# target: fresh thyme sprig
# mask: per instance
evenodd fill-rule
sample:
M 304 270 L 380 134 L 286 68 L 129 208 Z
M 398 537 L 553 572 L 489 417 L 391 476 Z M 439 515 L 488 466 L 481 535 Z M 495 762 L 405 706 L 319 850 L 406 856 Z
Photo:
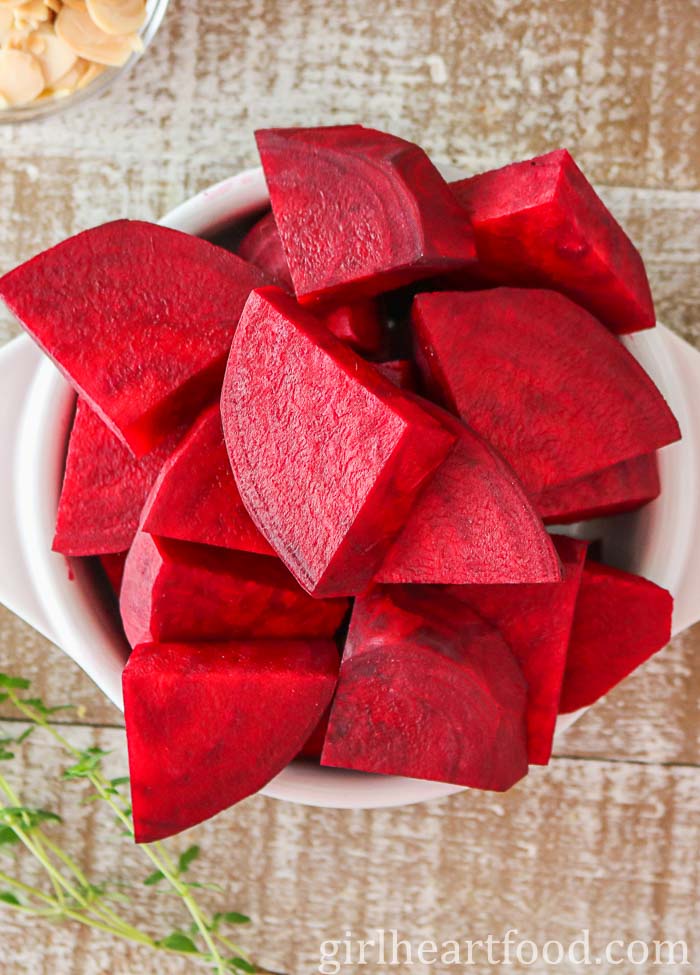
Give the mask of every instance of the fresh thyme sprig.
M 248 953 L 226 934 L 231 928 L 249 923 L 248 916 L 234 911 L 219 911 L 210 915 L 200 905 L 195 894 L 198 889 L 221 890 L 216 884 L 197 883 L 188 879 L 188 870 L 200 854 L 199 846 L 191 846 L 174 860 L 165 844 L 158 842 L 140 847 L 153 868 L 143 881 L 144 886 L 168 891 L 180 898 L 189 916 L 189 924 L 160 938 L 130 924 L 115 906 L 129 900 L 115 885 L 92 882 L 72 856 L 51 838 L 50 826 L 61 821 L 55 812 L 25 805 L 4 774 L 0 774 L 0 854 L 24 847 L 43 867 L 48 883 L 46 890 L 20 881 L 5 871 L 0 871 L 0 907 L 50 921 L 73 921 L 141 945 L 156 952 L 185 956 L 220 975 L 235 973 L 271 973 L 255 964 Z M 31 683 L 23 678 L 0 673 L 0 702 L 9 703 L 28 724 L 19 734 L 0 736 L 0 763 L 12 761 L 16 749 L 38 730 L 50 736 L 73 763 L 62 771 L 63 782 L 87 781 L 92 789 L 83 801 L 101 801 L 111 810 L 123 835 L 134 838 L 126 777 L 109 778 L 103 770 L 103 761 L 109 753 L 95 746 L 80 750 L 67 739 L 52 720 L 57 713 L 71 709 L 71 705 L 49 706 L 39 698 L 26 696 Z

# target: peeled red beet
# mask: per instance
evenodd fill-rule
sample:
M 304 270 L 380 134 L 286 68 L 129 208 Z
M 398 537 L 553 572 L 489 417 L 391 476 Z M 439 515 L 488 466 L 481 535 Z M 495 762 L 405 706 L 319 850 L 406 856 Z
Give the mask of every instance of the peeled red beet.
M 205 411 L 162 468 L 145 502 L 141 524 L 142 530 L 153 535 L 273 556 L 273 551 L 252 522 L 241 500 L 230 466 L 223 435 L 219 405 L 215 404 Z
M 586 550 L 586 543 L 556 535 L 554 541 L 564 569 L 564 578 L 562 582 L 540 584 L 448 587 L 447 593 L 498 629 L 520 664 L 528 685 L 528 700 L 527 717 L 529 762 L 535 764 L 547 764 L 550 758 L 574 612 Z M 424 598 L 429 604 L 431 596 L 428 590 Z M 414 591 L 412 598 L 417 601 L 418 596 Z
M 120 592 L 124 571 L 125 562 L 128 552 L 124 551 L 125 552 L 104 554 L 99 557 L 99 561 L 113 591 L 118 598 Z
M 349 607 L 345 599 L 322 600 L 313 599 L 299 587 L 276 558 L 159 538 L 139 531 L 127 558 L 120 596 L 120 609 L 125 632 L 131 646 L 148 642 L 211 641 L 247 638 L 273 638 L 333 636 Z
M 83 399 L 79 399 L 70 437 L 52 549 L 65 555 L 80 556 L 121 552 L 129 548 L 138 528 L 140 513 L 149 490 L 164 462 L 176 447 L 183 430 L 177 430 L 148 455 L 138 460 Z
M 588 560 L 583 571 L 572 628 L 559 710 L 563 713 L 572 712 L 591 705 L 667 644 L 671 637 L 673 598 L 669 592 L 642 577 Z
M 583 478 L 548 488 L 531 500 L 546 524 L 567 524 L 581 520 L 632 511 L 658 497 L 660 490 L 658 463 L 656 453 L 650 453 L 617 464 Z
M 258 221 L 254 225 L 246 235 L 238 248 L 238 253 L 240 257 L 261 269 L 274 284 L 293 294 L 294 289 L 288 265 L 273 213 L 269 212 Z
M 320 764 L 376 773 L 402 775 L 483 789 L 506 790 L 528 772 L 525 723 L 526 685 L 518 664 L 498 631 L 457 605 L 454 623 L 450 623 L 444 595 L 433 589 L 431 596 L 442 603 L 439 617 L 432 616 L 430 600 L 414 611 L 396 603 L 393 590 L 404 589 L 410 605 L 410 587 L 379 587 L 356 600 Z
M 322 596 L 354 594 L 365 590 L 401 527 L 418 492 L 449 451 L 455 438 L 426 412 L 332 335 L 314 318 L 278 289 L 266 288 L 251 294 L 233 342 L 222 393 L 222 422 L 229 456 L 241 497 L 256 526 L 307 591 Z
M 333 335 L 361 354 L 374 355 L 381 351 L 383 335 L 377 305 L 373 299 L 365 299 L 349 304 L 338 305 L 320 314 L 323 323 Z
M 376 581 L 386 583 L 479 584 L 552 582 L 561 580 L 561 566 L 552 542 L 535 510 L 513 472 L 490 447 L 459 420 L 427 401 L 421 400 L 422 406 L 455 436 L 455 446 L 418 497 L 408 516 L 406 523 L 375 577 Z
M 332 640 L 287 641 L 255 640 L 234 643 L 142 645 L 133 650 L 122 676 L 135 836 L 137 843 L 153 842 L 187 829 L 260 790 L 296 756 L 329 703 L 337 680 L 338 656 Z
M 615 333 L 625 333 L 653 327 L 655 323 L 654 307 L 642 258 L 630 240 L 591 186 L 567 150 L 562 149 L 450 184 L 453 192 L 470 217 L 474 229 L 480 271 L 500 283 L 552 288 L 565 294 L 586 308 Z
M 475 249 L 469 220 L 438 171 L 418 146 L 392 135 L 357 125 L 310 128 L 271 129 L 257 131 L 256 137 L 274 213 L 297 296 L 303 304 L 330 298 L 355 301 L 437 273 L 463 267 L 475 261 Z
M 0 296 L 40 346 L 50 356 L 81 395 L 136 455 L 146 454 L 184 421 L 193 419 L 205 403 L 213 399 L 223 375 L 227 353 L 241 311 L 251 289 L 267 282 L 261 271 L 232 254 L 205 241 L 177 231 L 139 221 L 120 220 L 83 232 L 38 255 L 0 279 Z
M 496 288 L 484 292 L 419 294 L 414 301 L 413 321 L 419 348 L 419 360 L 428 385 L 462 416 L 463 420 L 502 454 L 531 495 L 654 450 L 681 437 L 678 424 L 661 394 L 633 356 L 590 314 L 557 292 L 534 289 Z
M 415 389 L 415 371 L 413 361 L 409 359 L 398 359 L 385 362 L 378 362 L 374 364 L 376 369 L 384 376 L 397 386 L 402 389 L 411 391 Z

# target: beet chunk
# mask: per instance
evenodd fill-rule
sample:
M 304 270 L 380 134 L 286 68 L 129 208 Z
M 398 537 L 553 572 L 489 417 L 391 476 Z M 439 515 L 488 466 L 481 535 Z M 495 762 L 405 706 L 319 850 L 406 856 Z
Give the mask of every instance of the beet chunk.
M 52 549 L 65 555 L 82 556 L 121 552 L 129 548 L 138 528 L 140 514 L 147 494 L 164 462 L 175 448 L 183 430 L 177 430 L 148 455 L 138 461 L 84 400 L 79 398 L 70 438 Z
M 655 313 L 643 261 L 631 241 L 600 199 L 567 150 L 563 149 L 450 184 L 456 197 L 469 215 L 474 229 L 480 271 L 499 283 L 552 288 L 563 293 L 586 308 L 615 333 L 628 333 L 655 326 Z
M 442 601 L 438 616 L 432 614 L 429 600 L 414 612 L 396 603 L 393 590 L 411 587 L 379 587 L 356 600 L 322 755 L 321 764 L 377 773 L 403 775 L 483 789 L 506 790 L 527 773 L 525 718 L 526 685 L 516 661 L 498 631 L 457 604 L 454 622 L 449 622 L 450 610 L 444 596 L 433 590 L 432 599 Z
M 288 265 L 273 213 L 268 211 L 249 231 L 238 248 L 238 253 L 240 257 L 259 268 L 264 272 L 271 282 L 292 294 L 294 289 Z
M 273 556 L 273 551 L 252 522 L 241 500 L 231 469 L 223 437 L 219 405 L 215 404 L 206 410 L 163 467 L 145 503 L 141 526 L 144 531 L 153 535 Z
M 241 497 L 254 523 L 305 589 L 317 595 L 349 595 L 365 591 L 398 532 L 421 486 L 445 457 L 455 437 L 367 363 L 331 335 L 318 321 L 276 288 L 255 291 L 246 306 L 233 343 L 222 394 L 222 418 L 227 449 Z
M 534 764 L 547 764 L 550 758 L 574 612 L 586 550 L 586 543 L 556 535 L 554 540 L 565 571 L 563 582 L 541 584 L 449 587 L 447 592 L 500 631 L 521 666 L 528 685 L 528 703 L 527 716 L 529 761 Z
M 432 404 L 422 401 L 425 409 L 455 435 L 456 442 L 447 458 L 418 497 L 398 538 L 394 543 L 375 578 L 384 583 L 480 584 L 553 582 L 561 580 L 561 566 L 553 545 L 540 519 L 513 472 L 485 442 L 458 420 Z
M 358 352 L 365 355 L 376 355 L 381 351 L 383 338 L 377 305 L 373 299 L 364 299 L 351 304 L 339 305 L 327 311 L 321 315 L 324 324 L 332 334 Z
M 145 642 L 212 641 L 250 637 L 260 638 L 333 636 L 349 607 L 345 599 L 318 600 L 306 595 L 277 559 L 269 557 L 158 538 L 139 531 L 127 558 L 121 590 L 120 609 L 126 636 L 132 646 Z
M 338 657 L 333 641 L 260 641 L 234 643 L 145 645 L 135 648 L 123 673 L 123 685 L 135 837 L 138 843 L 152 842 L 180 832 L 208 818 L 258 791 L 295 757 L 329 703 L 337 679 Z
M 581 520 L 632 511 L 655 499 L 660 494 L 660 483 L 657 457 L 654 452 L 619 463 L 594 474 L 560 485 L 548 488 L 532 501 L 546 524 L 567 524 Z
M 447 185 L 421 148 L 401 138 L 357 125 L 314 128 L 268 129 L 255 133 L 275 216 L 298 299 L 305 304 L 321 299 L 357 300 L 438 273 L 472 264 L 476 255 L 470 223 Z
M 667 644 L 671 637 L 673 599 L 668 591 L 641 577 L 588 560 L 584 568 L 572 627 L 559 712 L 568 713 L 591 705 Z
M 419 294 L 414 301 L 413 319 L 425 381 L 477 432 L 501 453 L 533 496 L 552 486 L 578 478 L 653 450 L 680 438 L 679 426 L 657 388 L 631 354 L 589 313 L 555 291 L 497 288 L 484 292 Z
M 251 289 L 267 282 L 262 272 L 221 248 L 189 235 L 144 222 L 120 220 L 83 232 L 40 254 L 0 279 L 0 296 L 40 346 L 51 357 L 80 394 L 136 455 L 144 455 L 186 420 L 192 420 L 204 404 L 214 398 L 224 370 L 227 353 L 241 311 Z
M 330 705 L 323 714 L 320 720 L 307 740 L 302 747 L 299 753 L 299 757 L 314 758 L 319 759 L 323 750 L 325 739 L 327 733 L 330 714 Z
M 124 571 L 125 564 L 128 553 L 125 551 L 120 553 L 110 553 L 100 556 L 99 559 L 103 571 L 115 595 L 118 597 L 120 592 Z

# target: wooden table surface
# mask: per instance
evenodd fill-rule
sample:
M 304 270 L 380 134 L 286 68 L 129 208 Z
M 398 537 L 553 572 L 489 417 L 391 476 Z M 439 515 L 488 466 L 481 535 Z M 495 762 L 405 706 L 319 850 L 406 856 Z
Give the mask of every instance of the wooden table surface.
M 0 272 L 80 229 L 114 217 L 156 218 L 193 192 L 255 162 L 253 131 L 257 126 L 362 121 L 419 141 L 434 157 L 473 172 L 565 144 L 643 251 L 661 320 L 693 342 L 700 340 L 700 292 L 696 264 L 700 248 L 700 146 L 698 130 L 699 3 L 694 0 L 424 0 L 212 0 L 173 0 L 164 27 L 144 61 L 126 81 L 80 111 L 40 123 L 0 129 Z M 571 729 L 559 756 L 505 796 L 471 793 L 399 810 L 352 812 L 309 809 L 255 797 L 187 835 L 204 849 L 198 873 L 226 885 L 228 902 L 256 918 L 247 938 L 268 965 L 293 974 L 317 971 L 320 941 L 394 927 L 411 940 L 481 938 L 513 928 L 537 942 L 571 938 L 587 927 L 596 941 L 684 939 L 699 968 L 700 826 L 700 628 L 684 634 Z M 187 964 L 157 962 L 139 950 L 69 927 L 41 928 L 0 910 L 0 972 L 4 975 L 168 975 L 192 970 Z M 64 655 L 7 612 L 0 609 L 1 668 L 28 675 L 49 698 L 71 699 L 84 707 L 84 717 L 68 731 L 77 741 L 102 743 L 125 765 L 120 716 Z M 62 836 L 94 874 L 140 878 L 144 867 L 106 819 L 46 781 L 56 752 L 37 743 L 19 766 L 23 787 L 35 800 L 58 803 L 66 820 Z M 144 923 L 174 910 L 169 900 L 140 896 L 136 908 Z M 0 312 L 0 341 L 12 337 L 18 328 Z M 390 969 L 428 975 L 435 967 L 416 965 Z M 626 968 L 602 965 L 597 972 L 627 972 Z M 557 972 L 582 970 L 564 962 Z

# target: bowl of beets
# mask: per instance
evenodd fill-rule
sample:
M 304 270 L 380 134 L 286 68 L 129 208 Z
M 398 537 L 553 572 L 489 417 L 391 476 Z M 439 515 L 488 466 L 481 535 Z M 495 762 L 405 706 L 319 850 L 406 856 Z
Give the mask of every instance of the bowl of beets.
M 64 647 L 125 710 L 136 839 L 149 842 L 181 831 L 258 791 L 323 806 L 399 805 L 466 788 L 505 791 L 551 757 L 555 728 L 593 703 L 668 642 L 683 563 L 663 546 L 686 544 L 677 509 L 683 398 L 674 387 L 666 332 L 657 326 L 643 260 L 565 149 L 448 183 L 418 145 L 360 126 L 259 131 L 261 167 L 203 193 L 159 225 L 124 219 L 82 232 L 0 278 L 0 296 L 54 365 L 42 366 L 29 393 L 19 515 L 35 583 Z M 217 244 L 201 237 L 227 228 Z

